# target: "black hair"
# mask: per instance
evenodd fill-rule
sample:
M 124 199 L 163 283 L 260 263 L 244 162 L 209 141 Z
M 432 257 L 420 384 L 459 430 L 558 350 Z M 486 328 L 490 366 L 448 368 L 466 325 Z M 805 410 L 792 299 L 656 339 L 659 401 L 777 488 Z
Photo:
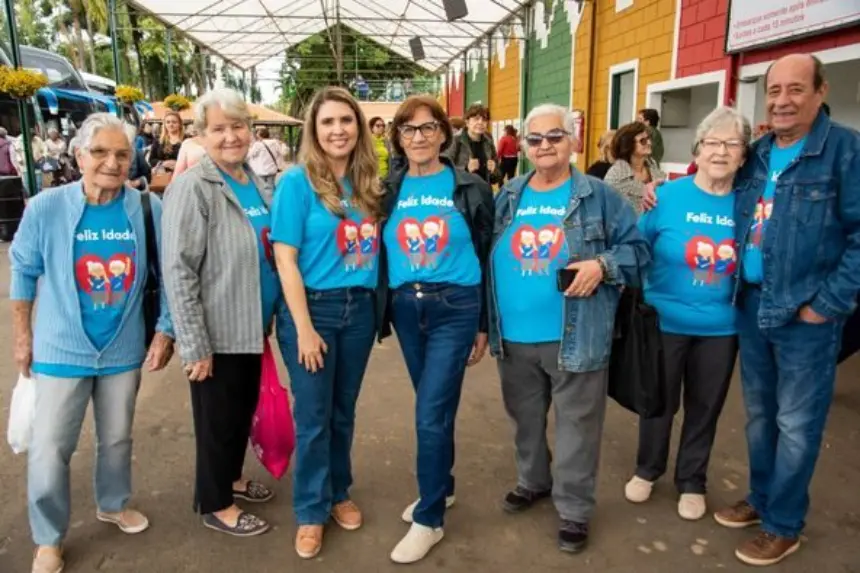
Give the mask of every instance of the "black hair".
M 660 120 L 659 112 L 655 109 L 650 108 L 646 108 L 639 111 L 639 114 L 641 114 L 644 120 L 648 122 L 650 126 L 655 128 L 659 126 L 658 125 Z

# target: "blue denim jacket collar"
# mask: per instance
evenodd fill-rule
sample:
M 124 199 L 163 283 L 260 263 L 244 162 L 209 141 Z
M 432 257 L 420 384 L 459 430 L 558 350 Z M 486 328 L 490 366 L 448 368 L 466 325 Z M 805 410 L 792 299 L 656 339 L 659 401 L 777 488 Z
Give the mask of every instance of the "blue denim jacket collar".
M 820 156 L 822 153 L 833 123 L 828 115 L 822 111 L 820 111 L 810 130 L 806 137 L 806 141 L 803 148 L 798 156 L 798 160 L 804 157 Z M 756 152 L 766 172 L 768 168 L 771 151 L 775 142 L 775 135 L 772 132 L 763 138 L 757 147 Z
M 593 188 L 588 178 L 571 165 L 570 170 L 571 174 L 570 183 L 573 189 L 564 218 L 565 222 L 575 212 L 576 208 L 581 201 L 593 193 Z M 526 174 L 513 179 L 503 186 L 499 193 L 501 199 L 506 199 L 511 202 L 513 208 L 512 213 L 516 211 L 523 193 L 532 177 L 534 176 L 535 172 L 534 170 Z

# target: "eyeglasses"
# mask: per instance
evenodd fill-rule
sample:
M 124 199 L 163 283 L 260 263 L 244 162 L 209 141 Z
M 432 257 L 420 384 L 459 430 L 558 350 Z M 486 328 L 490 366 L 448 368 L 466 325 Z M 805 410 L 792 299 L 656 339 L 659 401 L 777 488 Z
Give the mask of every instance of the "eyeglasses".
M 570 133 L 564 130 L 559 129 L 555 129 L 544 134 L 540 133 L 530 133 L 524 137 L 525 142 L 531 147 L 539 147 L 542 143 L 545 140 L 552 145 L 556 145 L 562 142 L 566 138 L 570 136 Z
M 398 127 L 400 133 L 403 138 L 409 140 L 413 139 L 418 131 L 420 131 L 423 137 L 429 139 L 435 134 L 436 134 L 440 126 L 439 122 L 435 121 L 431 121 L 417 126 L 408 124 L 404 124 Z
M 91 157 L 97 160 L 106 160 L 112 155 L 118 163 L 130 163 L 132 158 L 131 150 L 122 150 L 114 151 L 102 148 L 96 147 L 85 150 Z
M 744 142 L 738 139 L 722 140 L 714 138 L 701 139 L 700 143 L 703 149 L 711 152 L 720 150 L 724 146 L 729 151 L 740 151 L 744 146 Z
M 636 140 L 638 144 L 645 145 L 649 145 L 652 141 L 650 136 L 647 136 Z

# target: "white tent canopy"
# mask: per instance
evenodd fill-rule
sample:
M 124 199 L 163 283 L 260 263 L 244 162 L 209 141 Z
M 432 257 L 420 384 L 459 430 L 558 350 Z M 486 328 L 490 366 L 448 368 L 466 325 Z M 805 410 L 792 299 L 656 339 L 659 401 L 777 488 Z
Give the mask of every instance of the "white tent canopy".
M 430 71 L 440 70 L 475 42 L 520 9 L 526 0 L 466 0 L 469 15 L 454 22 L 447 22 L 442 0 L 128 0 L 129 5 L 150 13 L 205 48 L 241 69 L 249 69 L 280 54 L 308 37 L 332 26 L 338 21 L 411 60 L 410 38 L 420 37 L 426 57 L 418 63 Z

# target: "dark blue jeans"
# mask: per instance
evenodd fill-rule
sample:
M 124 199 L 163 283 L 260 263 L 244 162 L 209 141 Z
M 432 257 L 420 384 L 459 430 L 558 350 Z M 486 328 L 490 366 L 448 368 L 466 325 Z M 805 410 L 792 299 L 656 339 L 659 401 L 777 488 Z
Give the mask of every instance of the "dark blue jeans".
M 763 531 L 780 536 L 792 538 L 801 534 L 809 504 L 808 489 L 818 456 L 824 428 L 834 389 L 836 361 L 840 346 L 843 322 L 830 322 L 814 325 L 795 320 L 778 328 L 761 329 L 756 325 L 761 291 L 747 288 L 742 295 L 738 321 L 742 381 L 747 420 L 746 431 L 750 471 L 750 493 L 747 501 L 761 514 Z
M 278 315 L 278 341 L 289 375 L 294 401 L 293 412 L 296 424 L 296 452 L 293 491 L 294 510 L 299 525 L 325 524 L 329 518 L 332 506 L 349 498 L 349 489 L 352 484 L 351 457 L 356 404 L 375 335 L 374 294 L 368 289 L 334 289 L 307 292 L 307 301 L 313 326 L 326 343 L 328 350 L 324 357 L 324 367 L 312 375 L 298 360 L 297 330 L 288 309 L 284 308 Z
M 392 296 L 393 322 L 416 395 L 417 471 L 420 499 L 413 515 L 414 522 L 430 527 L 443 526 L 446 496 L 454 494 L 454 479 L 451 472 L 454 464 L 454 437 L 455 423 L 467 361 L 477 334 L 481 304 L 480 286 L 467 287 L 444 284 L 410 284 L 395 290 Z

